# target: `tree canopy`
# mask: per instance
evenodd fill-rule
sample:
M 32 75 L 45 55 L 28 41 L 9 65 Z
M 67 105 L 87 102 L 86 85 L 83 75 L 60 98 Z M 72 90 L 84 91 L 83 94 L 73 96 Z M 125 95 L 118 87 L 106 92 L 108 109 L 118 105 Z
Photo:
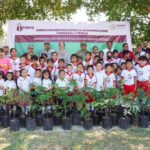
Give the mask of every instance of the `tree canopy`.
M 109 21 L 130 21 L 132 38 L 133 42 L 139 42 L 142 40 L 150 40 L 150 35 L 149 37 L 150 29 L 150 1 L 148 0 L 125 0 L 127 1 L 121 0 L 0 0 L 0 24 L 3 25 L 8 21 L 6 20 L 15 19 L 32 19 L 45 20 L 45 19 L 49 20 L 53 19 L 54 20 L 70 20 L 73 13 L 74 14 L 79 8 L 83 7 L 87 10 L 87 14 L 90 18 L 91 21 L 94 16 L 100 15 L 98 14 L 102 13 L 105 13 L 108 18 Z M 0 35 L 2 35 L 3 31 L 1 27 L 0 31 Z

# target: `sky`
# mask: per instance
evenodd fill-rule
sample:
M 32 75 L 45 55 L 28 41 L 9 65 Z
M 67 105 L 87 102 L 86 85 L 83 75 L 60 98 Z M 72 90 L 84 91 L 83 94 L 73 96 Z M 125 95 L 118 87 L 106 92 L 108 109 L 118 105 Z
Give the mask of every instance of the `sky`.
M 83 22 L 89 22 L 89 18 L 86 13 L 86 9 L 84 8 L 80 8 L 82 9 L 78 9 L 75 14 L 72 15 L 72 19 L 69 21 L 72 22 L 76 23 Z M 0 39 L 1 40 L 0 45 L 1 46 L 7 45 L 7 24 L 3 26 L 4 32 L 5 32 L 4 37 L 3 39 Z M 101 15 L 95 17 L 94 19 L 95 21 L 93 22 L 107 21 L 107 18 L 105 14 L 103 13 L 99 14 Z

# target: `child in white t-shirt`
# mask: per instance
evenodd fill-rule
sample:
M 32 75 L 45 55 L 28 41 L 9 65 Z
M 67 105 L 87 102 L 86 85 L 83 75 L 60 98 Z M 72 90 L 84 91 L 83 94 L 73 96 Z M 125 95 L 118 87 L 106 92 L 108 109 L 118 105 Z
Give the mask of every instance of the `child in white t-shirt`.
M 72 63 L 70 63 L 73 67 L 73 72 L 75 73 L 77 71 L 78 59 L 77 55 L 76 54 L 72 54 L 70 60 L 71 58 L 70 62 Z
M 96 77 L 97 82 L 96 86 L 96 90 L 99 91 L 103 90 L 104 74 L 104 73 L 103 69 L 102 71 L 103 65 L 101 62 L 97 62 L 95 69 L 95 73 L 94 73 Z
M 58 66 L 58 61 L 59 57 L 58 59 L 58 53 L 56 52 L 52 52 L 52 57 L 53 65 L 57 70 Z
M 68 87 L 69 84 L 67 79 L 65 77 L 66 74 L 64 70 L 59 70 L 59 78 L 55 81 L 57 82 L 55 82 L 57 86 L 61 88 L 65 88 Z
M 77 65 L 77 70 L 75 74 L 74 72 L 73 79 L 74 80 L 77 82 L 77 88 L 80 89 L 85 87 L 85 73 L 83 72 L 84 70 L 83 64 L 81 63 Z
M 4 86 L 5 90 L 12 89 L 16 89 L 17 87 L 16 86 L 16 82 L 14 80 L 13 72 L 8 72 L 6 75 L 6 80 L 4 84 Z
M 0 95 L 1 97 L 4 93 L 4 81 L 5 83 L 4 78 L 4 74 L 1 70 L 0 73 Z
M 30 90 L 30 86 L 32 82 L 31 78 L 30 77 L 29 75 L 28 77 L 27 70 L 26 69 L 22 69 L 20 72 L 20 76 L 17 80 L 17 84 L 19 89 L 24 91 L 27 92 Z
M 96 89 L 97 80 L 95 75 L 94 74 L 94 69 L 92 65 L 88 65 L 87 68 L 87 74 L 85 78 L 85 83 L 86 87 L 87 87 L 91 88 Z
M 133 93 L 133 95 L 136 90 L 136 77 L 137 75 L 135 70 L 133 69 L 132 68 L 132 60 L 128 59 L 126 62 L 126 69 L 122 71 L 121 76 L 121 77 L 124 82 L 123 87 L 123 93 L 126 94 L 132 93 Z
M 54 82 L 57 78 L 58 74 L 58 72 L 56 68 L 55 66 L 54 68 L 53 61 L 52 59 L 48 59 L 47 62 L 47 70 L 48 70 L 50 75 L 50 79 Z
M 113 73 L 113 69 L 112 64 L 106 64 L 105 66 L 104 79 L 104 89 L 111 88 L 115 88 L 116 86 L 115 74 Z
M 32 82 L 33 84 L 33 85 L 37 86 L 41 86 L 42 85 L 41 74 L 42 74 L 40 69 L 36 69 L 35 73 L 35 77 L 34 77 Z
M 35 76 L 35 70 L 38 69 L 39 69 L 38 62 L 38 57 L 35 55 L 34 54 L 31 58 L 31 64 L 28 69 L 28 74 L 32 80 Z
M 135 66 L 135 69 L 137 73 L 137 88 L 142 88 L 145 92 L 149 92 L 149 87 L 150 73 L 150 64 L 149 66 L 148 61 L 146 57 L 147 56 L 140 56 L 139 60 L 139 64 Z
M 48 70 L 44 70 L 42 76 L 42 86 L 49 90 L 52 88 L 52 81 L 50 79 L 50 75 Z

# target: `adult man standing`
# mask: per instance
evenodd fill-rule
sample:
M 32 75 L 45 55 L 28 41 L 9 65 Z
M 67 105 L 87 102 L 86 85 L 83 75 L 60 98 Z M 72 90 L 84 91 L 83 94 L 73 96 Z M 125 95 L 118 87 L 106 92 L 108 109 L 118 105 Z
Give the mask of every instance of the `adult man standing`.
M 106 46 L 107 44 L 107 48 L 106 48 L 103 50 L 104 54 L 104 59 L 106 59 L 107 55 L 108 50 L 109 51 L 113 52 L 113 42 L 111 41 L 107 41 Z
M 81 56 L 83 59 L 84 61 L 85 57 L 85 53 L 87 52 L 87 46 L 86 42 L 81 42 L 80 46 L 81 50 L 80 49 L 77 53 L 76 52 L 77 56 Z
M 150 55 L 150 48 L 148 47 L 148 43 L 149 42 L 145 41 L 143 43 L 142 51 L 146 52 L 144 53 L 149 53 Z
M 50 49 L 50 45 L 49 42 L 45 42 L 44 45 L 44 50 L 42 51 L 40 57 L 42 54 L 46 54 L 48 59 L 51 58 L 52 51 L 53 52 L 55 51 Z
M 129 47 L 127 43 L 123 43 L 122 47 L 123 45 L 123 51 L 119 53 L 118 57 L 122 59 L 123 57 L 123 52 L 126 51 L 130 51 L 130 59 L 133 59 L 134 57 L 134 53 L 133 52 L 129 50 Z

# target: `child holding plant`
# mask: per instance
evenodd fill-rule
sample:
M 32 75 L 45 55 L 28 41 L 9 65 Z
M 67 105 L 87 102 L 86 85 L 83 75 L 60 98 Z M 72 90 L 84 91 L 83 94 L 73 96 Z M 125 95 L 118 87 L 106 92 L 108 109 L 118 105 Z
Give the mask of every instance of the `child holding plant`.
M 122 71 L 121 75 L 121 79 L 124 81 L 123 88 L 123 94 L 127 94 L 131 93 L 134 94 L 136 90 L 136 77 L 137 75 L 135 70 L 133 69 L 132 68 L 132 60 L 128 59 L 127 61 L 126 59 L 126 69 Z

